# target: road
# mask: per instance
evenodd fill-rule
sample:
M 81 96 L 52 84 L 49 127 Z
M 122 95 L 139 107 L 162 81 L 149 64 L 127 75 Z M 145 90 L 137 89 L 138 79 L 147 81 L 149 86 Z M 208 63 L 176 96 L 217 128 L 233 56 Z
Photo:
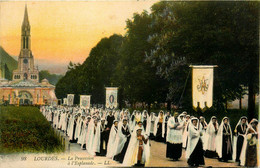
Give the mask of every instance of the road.
M 185 151 L 183 148 L 182 156 L 179 161 L 173 161 L 167 158 L 166 157 L 166 144 L 159 142 L 154 141 L 150 141 L 151 145 L 150 152 L 151 155 L 150 160 L 148 164 L 145 165 L 148 167 L 189 167 L 187 163 L 187 161 L 185 157 Z M 239 164 L 230 162 L 228 163 L 224 162 L 220 162 L 216 159 L 213 159 L 205 158 L 205 165 L 202 167 L 238 167 L 238 165 Z M 82 153 L 83 151 L 81 150 L 79 145 L 74 143 L 71 143 L 69 152 L 74 154 L 78 153 Z M 105 157 L 95 157 L 95 159 L 105 161 L 105 160 L 110 162 L 110 166 L 120 166 L 121 164 Z
M 17 168 L 17 167 L 22 168 L 34 167 L 41 168 L 51 167 L 58 168 L 62 168 L 69 167 L 67 168 L 90 167 L 122 167 L 123 165 L 109 158 L 97 156 L 90 156 L 85 150 L 81 150 L 80 145 L 75 143 L 69 143 L 68 139 L 63 133 L 59 131 L 59 135 L 63 135 L 62 137 L 65 138 L 65 143 L 66 141 L 65 148 L 65 152 L 61 153 L 22 153 L 14 154 L 0 155 L 0 167 Z M 185 150 L 183 150 L 181 159 L 178 161 L 173 161 L 165 157 L 166 155 L 166 144 L 153 141 L 151 141 L 151 148 L 150 152 L 151 152 L 150 162 L 144 166 L 151 167 L 188 167 L 187 161 L 185 158 Z M 230 163 L 220 162 L 216 159 L 211 159 L 205 158 L 205 167 L 237 167 L 237 163 Z

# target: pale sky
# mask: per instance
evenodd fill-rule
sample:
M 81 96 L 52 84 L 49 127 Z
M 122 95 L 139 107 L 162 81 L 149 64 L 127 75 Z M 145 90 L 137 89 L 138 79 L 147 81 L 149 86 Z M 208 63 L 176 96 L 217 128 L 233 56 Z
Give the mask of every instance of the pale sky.
M 134 12 L 140 13 L 144 10 L 150 11 L 150 7 L 157 1 L 108 1 L 60 2 L 55 2 L 39 1 L 37 2 L 0 2 L 0 44 L 11 56 L 18 56 L 20 51 L 21 33 L 21 27 L 24 14 L 25 4 L 27 4 L 30 26 L 31 24 L 31 47 L 35 60 L 35 64 L 39 65 L 40 69 L 48 69 L 52 72 L 57 73 L 64 73 L 69 61 L 82 63 L 89 54 L 90 50 L 104 37 L 108 37 L 113 34 L 125 34 L 126 19 L 132 18 Z

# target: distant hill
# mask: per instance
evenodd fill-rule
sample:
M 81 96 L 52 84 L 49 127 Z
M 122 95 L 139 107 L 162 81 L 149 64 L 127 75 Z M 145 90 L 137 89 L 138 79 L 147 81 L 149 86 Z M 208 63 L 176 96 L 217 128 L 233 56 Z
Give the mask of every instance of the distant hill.
M 18 62 L 4 50 L 2 46 L 0 46 L 0 70 L 1 74 L 0 72 L 0 77 L 3 77 L 10 80 L 12 79 L 12 74 L 13 70 L 17 69 Z
M 50 83 L 50 84 L 55 85 L 56 85 L 56 84 L 59 80 L 60 79 L 64 76 L 62 75 L 53 74 L 49 73 L 49 71 L 47 70 L 42 70 L 39 72 L 40 82 L 42 82 L 40 81 L 46 78 Z

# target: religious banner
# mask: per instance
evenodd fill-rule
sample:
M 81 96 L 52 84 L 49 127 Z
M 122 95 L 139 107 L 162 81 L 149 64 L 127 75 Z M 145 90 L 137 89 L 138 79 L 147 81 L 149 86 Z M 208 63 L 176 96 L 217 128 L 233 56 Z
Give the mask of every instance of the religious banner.
M 81 108 L 85 108 L 89 109 L 90 107 L 90 101 L 91 95 L 80 95 L 80 106 Z
M 63 98 L 63 105 L 67 105 L 67 98 Z
M 74 94 L 68 94 L 67 97 L 67 105 L 69 106 L 73 106 L 74 102 Z
M 117 101 L 118 87 L 106 87 L 106 108 L 112 109 L 117 108 L 118 104 Z
M 57 107 L 57 103 L 58 105 L 57 100 L 53 100 L 51 103 L 51 104 L 53 107 Z
M 194 65 L 193 65 L 189 67 L 192 67 L 192 96 L 193 108 L 196 110 L 198 107 L 203 110 L 202 111 L 206 109 L 206 108 L 210 108 L 212 106 L 213 98 L 213 71 L 216 66 Z

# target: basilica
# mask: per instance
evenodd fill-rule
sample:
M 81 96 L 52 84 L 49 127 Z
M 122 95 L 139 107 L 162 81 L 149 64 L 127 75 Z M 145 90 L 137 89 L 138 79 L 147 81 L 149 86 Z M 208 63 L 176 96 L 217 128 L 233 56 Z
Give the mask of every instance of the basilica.
M 21 30 L 21 48 L 20 53 L 18 59 L 18 68 L 12 72 L 12 80 L 10 81 L 4 78 L 0 78 L 0 103 L 4 103 L 20 105 L 34 105 L 51 104 L 58 101 L 55 95 L 55 86 L 50 84 L 47 79 L 43 79 L 40 83 L 39 78 L 39 70 L 35 67 L 34 62 L 34 57 L 31 50 L 31 42 L 30 27 L 27 9 L 27 5 L 25 8 L 24 17 Z

